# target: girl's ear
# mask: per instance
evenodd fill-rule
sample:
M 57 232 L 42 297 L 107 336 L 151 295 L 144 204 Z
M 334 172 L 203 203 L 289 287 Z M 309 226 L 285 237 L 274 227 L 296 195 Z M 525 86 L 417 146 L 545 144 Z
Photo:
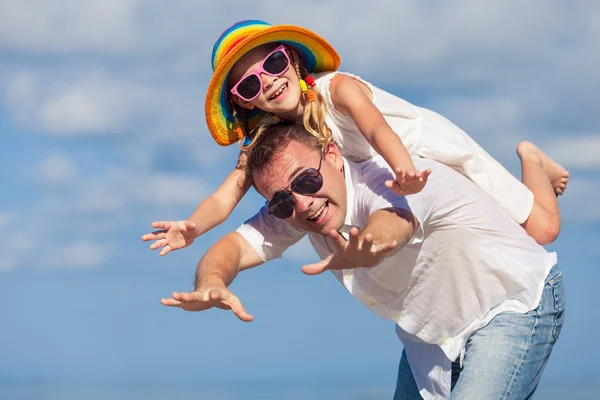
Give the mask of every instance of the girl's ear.
M 251 110 L 255 108 L 256 107 L 249 102 L 243 99 L 238 96 L 234 95 L 232 95 L 232 99 L 235 103 L 241 107 Z

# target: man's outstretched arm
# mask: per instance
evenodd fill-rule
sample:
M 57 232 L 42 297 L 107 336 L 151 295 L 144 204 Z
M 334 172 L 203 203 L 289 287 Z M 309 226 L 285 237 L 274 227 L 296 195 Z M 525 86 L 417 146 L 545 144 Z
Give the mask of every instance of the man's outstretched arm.
M 238 232 L 232 232 L 222 238 L 210 248 L 202 258 L 197 266 L 194 291 L 185 293 L 174 292 L 171 298 L 162 299 L 161 303 L 166 306 L 176 307 L 189 311 L 202 311 L 214 307 L 225 309 L 231 309 L 235 315 L 243 321 L 250 322 L 253 318 L 244 308 L 239 299 L 227 288 L 235 278 L 240 271 L 260 265 L 264 262 L 247 241 Z

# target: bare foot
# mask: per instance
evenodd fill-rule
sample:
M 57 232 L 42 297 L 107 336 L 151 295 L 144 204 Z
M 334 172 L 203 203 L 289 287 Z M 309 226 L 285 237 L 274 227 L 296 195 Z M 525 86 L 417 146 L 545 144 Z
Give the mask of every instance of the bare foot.
M 521 160 L 531 160 L 539 163 L 550 182 L 557 196 L 562 195 L 566 189 L 570 175 L 568 171 L 555 161 L 552 159 L 531 142 L 521 142 L 517 147 L 517 154 Z

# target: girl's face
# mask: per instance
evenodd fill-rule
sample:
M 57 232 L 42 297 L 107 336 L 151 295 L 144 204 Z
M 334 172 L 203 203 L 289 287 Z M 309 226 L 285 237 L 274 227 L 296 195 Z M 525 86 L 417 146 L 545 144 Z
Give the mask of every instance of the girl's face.
M 262 73 L 260 75 L 262 83 L 262 90 L 257 98 L 249 102 L 233 94 L 229 94 L 237 104 L 244 108 L 251 109 L 255 107 L 282 117 L 300 114 L 298 110 L 302 107 L 301 100 L 301 90 L 296 70 L 294 65 L 290 65 L 288 69 L 282 74 L 278 76 L 272 76 Z M 235 64 L 230 73 L 228 81 L 228 88 L 229 90 L 239 82 L 240 80 L 260 67 L 265 59 L 280 44 L 274 43 L 269 43 L 253 49 L 247 53 Z M 290 58 L 290 50 L 286 49 L 287 54 Z

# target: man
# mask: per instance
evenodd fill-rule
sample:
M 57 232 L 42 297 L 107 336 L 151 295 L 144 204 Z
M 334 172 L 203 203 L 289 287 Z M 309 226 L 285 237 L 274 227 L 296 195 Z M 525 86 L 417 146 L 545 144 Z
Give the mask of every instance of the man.
M 198 265 L 194 293 L 173 293 L 172 298 L 162 300 L 163 304 L 191 311 L 200 311 L 213 307 L 231 309 L 243 322 L 252 320 L 237 297 L 226 288 L 239 272 L 279 256 L 307 233 L 322 261 L 302 268 L 306 274 L 317 274 L 330 269 L 355 298 L 377 314 L 396 323 L 398 335 L 405 345 L 399 368 L 396 399 L 438 398 L 483 399 L 526 399 L 533 394 L 563 324 L 564 294 L 561 274 L 556 265 L 556 256 L 545 251 L 472 182 L 450 168 L 430 160 L 415 158 L 416 168 L 433 170 L 425 189 L 404 199 L 386 188 L 385 181 L 394 179 L 392 172 L 380 157 L 360 163 L 344 160 L 335 144 L 330 143 L 323 147 L 300 125 L 276 125 L 263 133 L 249 155 L 247 168 L 257 191 L 267 199 L 268 205 L 236 231 L 225 236 L 209 249 Z

